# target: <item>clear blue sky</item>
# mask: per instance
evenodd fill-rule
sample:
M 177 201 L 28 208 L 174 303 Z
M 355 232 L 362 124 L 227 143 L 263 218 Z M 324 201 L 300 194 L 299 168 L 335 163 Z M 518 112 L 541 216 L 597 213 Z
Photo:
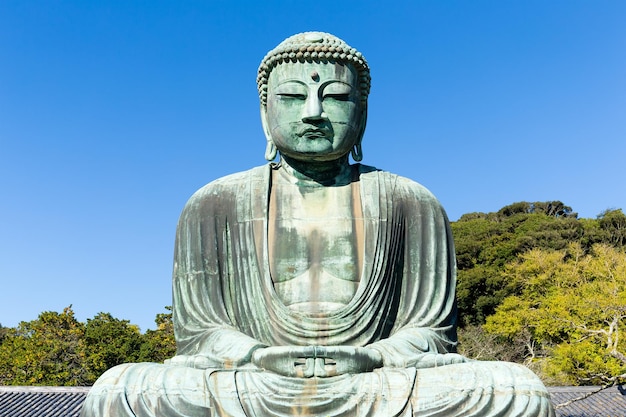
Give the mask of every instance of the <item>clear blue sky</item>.
M 80 321 L 104 311 L 137 324 L 144 330 L 154 327 L 154 316 L 171 303 L 170 279 L 175 226 L 184 202 L 198 187 L 223 175 L 263 164 L 264 145 L 255 81 L 257 65 L 266 52 L 292 33 L 313 30 L 332 32 L 363 52 L 370 64 L 373 78 L 363 162 L 415 179 L 436 193 L 453 220 L 468 212 L 496 210 L 515 201 L 561 200 L 584 217 L 595 217 L 606 208 L 626 208 L 626 2 L 622 1 L 339 1 L 44 1 L 2 0 L 0 8 L 0 321 L 6 327 L 34 319 L 44 310 L 60 311 L 71 303 Z

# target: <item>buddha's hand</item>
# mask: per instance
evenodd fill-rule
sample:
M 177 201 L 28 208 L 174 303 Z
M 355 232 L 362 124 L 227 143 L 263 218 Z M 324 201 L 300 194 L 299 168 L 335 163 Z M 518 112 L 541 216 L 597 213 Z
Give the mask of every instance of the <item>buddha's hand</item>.
M 257 366 L 284 376 L 305 378 L 316 377 L 328 377 L 346 374 L 355 374 L 371 371 L 382 366 L 382 355 L 374 349 L 348 346 L 277 346 L 258 349 L 252 354 L 252 363 Z
M 372 371 L 383 366 L 383 359 L 381 353 L 377 350 L 366 347 L 342 346 L 316 346 L 316 354 L 314 374 L 318 377 L 329 377 L 346 374 L 357 374 Z
M 315 346 L 273 346 L 255 350 L 252 355 L 251 362 L 258 367 L 284 376 L 293 377 L 313 377 L 313 367 L 315 359 Z
M 452 353 L 441 354 L 437 353 L 427 353 L 429 352 L 421 354 L 414 365 L 417 369 L 422 368 L 431 368 L 448 365 L 462 363 L 470 361 L 469 359 L 461 355 Z

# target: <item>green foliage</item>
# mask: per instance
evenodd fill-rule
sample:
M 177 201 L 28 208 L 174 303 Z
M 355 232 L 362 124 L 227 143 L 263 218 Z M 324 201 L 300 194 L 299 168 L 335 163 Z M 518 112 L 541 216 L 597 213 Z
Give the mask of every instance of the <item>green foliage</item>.
M 569 206 L 556 202 L 515 203 L 492 213 L 470 213 L 451 224 L 457 249 L 458 278 L 457 295 L 462 326 L 459 330 L 460 351 L 471 358 L 507 360 L 524 363 L 542 376 L 544 382 L 552 384 L 609 384 L 626 378 L 626 359 L 623 342 L 619 342 L 619 333 L 624 326 L 626 303 L 624 296 L 624 251 L 626 247 L 626 217 L 621 210 L 607 210 L 595 219 L 579 219 Z
M 595 243 L 604 243 L 616 247 L 626 247 L 626 217 L 621 210 L 607 210 L 596 219 L 579 219 L 570 207 L 558 201 L 549 202 L 518 202 L 491 213 L 472 213 L 464 215 L 451 225 L 455 240 L 458 271 L 457 297 L 462 325 L 482 324 L 488 316 L 493 314 L 497 306 L 508 296 L 517 294 L 515 287 L 510 286 L 503 267 L 519 255 L 533 249 L 544 249 L 561 250 L 574 242 L 579 243 L 585 252 L 590 250 Z
M 22 322 L 16 329 L 11 329 L 0 347 L 0 385 L 81 385 L 88 384 L 89 380 L 86 370 L 83 366 L 84 358 L 84 325 L 76 320 L 70 306 L 64 309 L 63 313 L 51 312 L 42 312 L 37 319 L 30 322 Z
M 603 385 L 611 382 L 613 377 L 621 375 L 624 371 L 625 364 L 616 358 L 610 355 L 602 345 L 589 339 L 564 343 L 557 344 L 552 351 L 550 358 L 546 362 L 545 372 L 548 378 L 562 385 Z
M 495 314 L 489 317 L 484 327 L 489 333 L 512 340 L 526 337 L 526 352 L 529 362 L 540 361 L 548 379 L 561 384 L 601 384 L 612 383 L 626 376 L 626 344 L 618 337 L 626 325 L 626 251 L 604 244 L 596 244 L 589 251 L 585 251 L 580 243 L 572 243 L 566 249 L 558 251 L 542 249 L 534 249 L 520 256 L 518 260 L 507 265 L 504 274 L 516 293 L 503 301 Z
M 578 214 L 573 212 L 571 207 L 565 205 L 559 201 L 550 201 L 548 202 L 536 202 L 532 203 L 526 202 L 518 202 L 504 207 L 498 211 L 498 214 L 503 217 L 509 217 L 515 214 L 532 214 L 536 213 L 545 215 L 551 217 L 561 218 L 565 217 L 576 218 Z
M 598 217 L 599 226 L 603 233 L 603 238 L 611 244 L 617 246 L 626 246 L 626 217 L 620 208 L 616 210 L 607 210 Z
M 466 325 L 459 334 L 458 354 L 477 360 L 490 361 L 524 362 L 525 354 L 524 344 L 510 339 L 486 332 L 482 326 L 476 325 Z
M 10 329 L 5 327 L 0 324 L 0 345 L 1 345 L 9 333 Z
M 137 325 L 131 325 L 128 320 L 120 320 L 113 317 L 108 313 L 101 312 L 92 319 L 88 319 L 85 328 L 85 365 L 90 375 L 91 379 L 95 380 L 101 374 L 108 369 L 119 364 L 130 362 L 137 362 L 139 358 L 139 353 L 142 343 L 142 336 Z
M 77 322 L 70 305 L 62 313 L 52 312 L 42 312 L 36 320 L 20 323 L 17 328 L 5 328 L 0 326 L 0 385 L 42 385 L 59 386 L 90 385 L 106 370 L 118 364 L 142 361 L 160 362 L 174 355 L 175 351 L 171 313 L 158 314 L 156 320 L 158 326 L 156 330 L 148 330 L 143 336 L 136 325 L 130 324 L 128 320 L 120 320 L 113 317 L 108 313 L 100 313 L 85 323 Z
M 558 201 L 552 202 L 519 202 L 505 207 L 494 213 L 473 213 L 463 216 L 456 222 L 452 222 L 452 229 L 455 240 L 458 270 L 457 296 L 460 315 L 464 324 L 483 324 L 487 316 L 492 314 L 505 297 L 513 294 L 514 288 L 510 287 L 502 272 L 505 264 L 512 261 L 520 254 L 533 248 L 564 249 L 569 242 L 581 240 L 585 233 L 584 224 L 578 221 L 571 208 Z
M 142 344 L 139 355 L 139 361 L 162 362 L 174 356 L 176 351 L 176 345 L 174 337 L 174 328 L 172 319 L 171 306 L 167 306 L 166 309 L 171 312 L 157 314 L 155 321 L 157 325 L 156 330 L 148 330 L 144 335 Z

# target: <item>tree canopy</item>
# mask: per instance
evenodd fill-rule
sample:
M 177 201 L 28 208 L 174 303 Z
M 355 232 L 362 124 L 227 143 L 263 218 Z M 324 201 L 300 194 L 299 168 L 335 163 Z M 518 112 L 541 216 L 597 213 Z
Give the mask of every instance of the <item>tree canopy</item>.
M 461 317 L 460 351 L 473 358 L 507 360 L 525 363 L 541 376 L 546 383 L 568 385 L 613 384 L 626 378 L 625 346 L 618 336 L 626 324 L 625 282 L 626 278 L 626 217 L 621 209 L 608 209 L 595 219 L 579 219 L 571 208 L 558 201 L 533 203 L 521 202 L 512 204 L 492 213 L 472 213 L 462 216 L 452 227 L 457 247 L 458 277 L 457 295 Z
M 594 385 L 611 384 L 620 379 L 626 379 L 626 344 L 619 336 L 626 326 L 626 252 L 604 244 L 596 244 L 587 253 L 579 243 L 572 243 L 565 249 L 558 251 L 534 249 L 520 256 L 518 260 L 506 265 L 505 274 L 511 285 L 519 289 L 518 295 L 508 296 L 497 308 L 495 314 L 487 318 L 485 328 L 488 332 L 513 340 L 523 337 L 529 364 L 537 363 L 548 377 L 559 384 Z
M 71 306 L 64 308 L 62 313 L 46 311 L 40 314 L 37 319 L 27 322 L 22 322 L 15 328 L 2 328 L 0 343 L 0 385 L 40 385 L 63 386 L 90 385 L 106 370 L 121 363 L 144 361 L 160 362 L 174 355 L 175 345 L 171 321 L 171 313 L 161 313 L 156 316 L 157 329 L 141 334 L 138 327 L 125 320 L 116 319 L 108 313 L 100 313 L 85 323 L 77 321 Z
M 596 219 L 579 219 L 572 209 L 559 201 L 550 202 L 518 202 L 491 213 L 472 213 L 463 215 L 458 221 L 451 224 L 455 241 L 458 269 L 457 295 L 462 325 L 483 324 L 488 316 L 494 314 L 496 308 L 507 296 L 515 294 L 516 288 L 509 285 L 503 271 L 505 265 L 530 249 L 562 250 L 573 242 L 580 243 L 584 250 L 588 250 L 596 243 L 604 243 L 623 248 L 626 244 L 626 217 L 621 210 L 608 210 Z

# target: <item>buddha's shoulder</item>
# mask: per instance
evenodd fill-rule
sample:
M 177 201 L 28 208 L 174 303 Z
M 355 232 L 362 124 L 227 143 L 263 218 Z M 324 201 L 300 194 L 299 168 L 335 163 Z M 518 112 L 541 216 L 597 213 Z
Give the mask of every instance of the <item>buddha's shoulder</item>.
M 431 191 L 421 184 L 409 178 L 370 166 L 361 165 L 359 168 L 361 180 L 369 181 L 375 183 L 382 184 L 386 184 L 387 188 L 392 192 L 394 199 L 405 199 L 411 201 L 418 201 L 422 203 L 430 203 L 436 205 L 440 205 L 440 203 Z
M 210 182 L 199 189 L 192 195 L 187 204 L 197 203 L 203 201 L 219 199 L 225 200 L 235 197 L 254 189 L 260 189 L 267 180 L 270 168 L 268 164 L 240 172 L 235 173 L 222 177 Z

